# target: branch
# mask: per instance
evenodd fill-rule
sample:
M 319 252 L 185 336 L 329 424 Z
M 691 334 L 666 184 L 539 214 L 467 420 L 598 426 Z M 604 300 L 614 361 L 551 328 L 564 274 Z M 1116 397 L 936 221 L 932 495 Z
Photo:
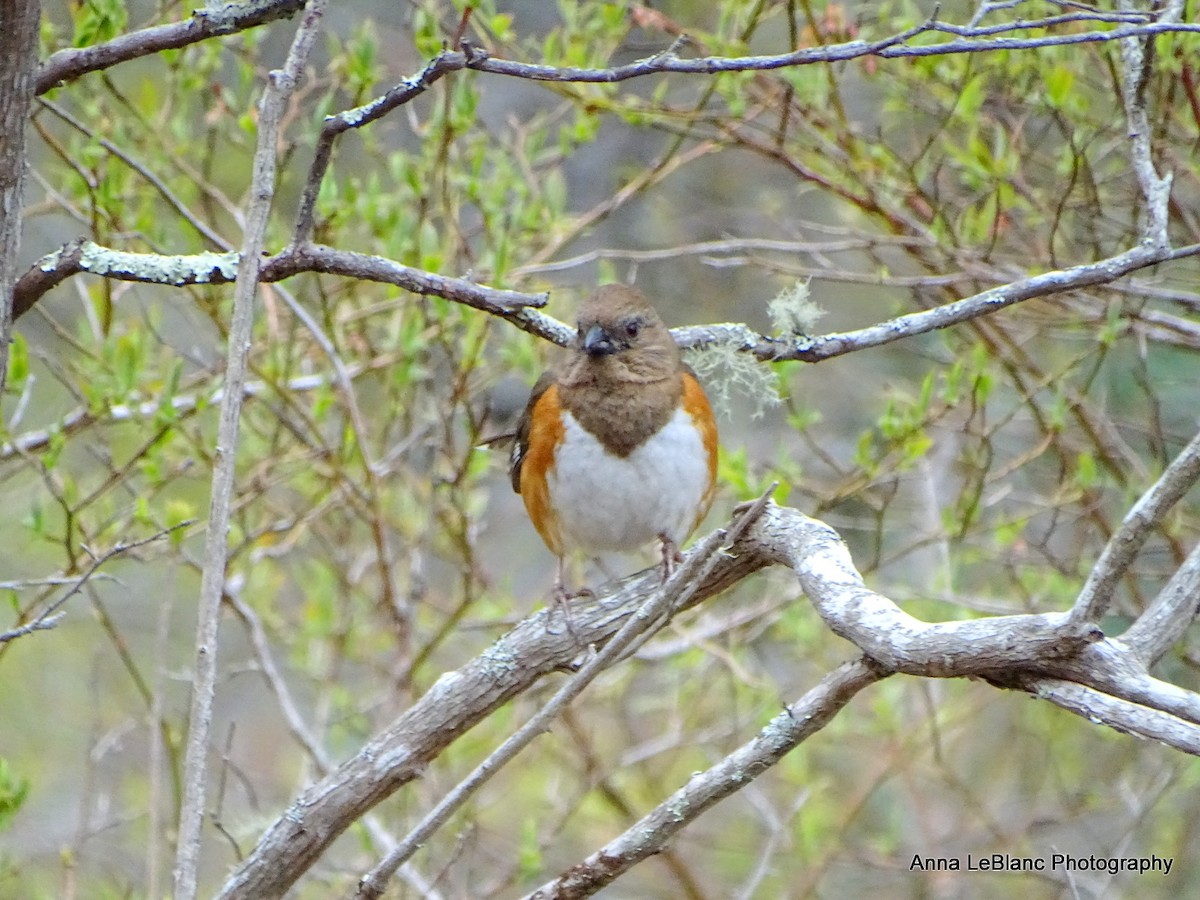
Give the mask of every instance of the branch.
M 414 99 L 447 74 L 464 68 L 469 60 L 468 54 L 442 52 L 429 62 L 421 72 L 400 82 L 384 94 L 367 104 L 326 117 L 316 144 L 314 155 L 301 197 L 293 238 L 293 244 L 305 244 L 311 239 L 314 221 L 314 211 L 319 189 L 331 160 L 333 145 L 339 135 L 348 130 L 365 126 L 375 121 L 394 109 Z
M 1109 30 L 1071 33 L 1022 38 L 1000 37 L 967 38 L 924 45 L 906 43 L 919 35 L 950 29 L 932 20 L 876 42 L 854 41 L 809 48 L 774 55 L 685 59 L 669 54 L 660 54 L 620 66 L 604 68 L 558 67 L 491 58 L 478 48 L 467 46 L 467 53 L 446 53 L 444 65 L 537 81 L 581 83 L 615 83 L 654 74 L 667 73 L 710 75 L 725 72 L 764 71 L 821 63 L 841 62 L 861 57 L 905 58 L 964 53 L 1022 50 L 1087 43 L 1101 43 L 1128 38 L 1170 33 L 1200 33 L 1200 24 L 1169 22 L 1130 24 Z M 1022 30 L 1046 26 L 1047 19 L 1006 25 L 1002 30 Z M 963 33 L 994 35 L 996 28 Z
M 1145 665 L 1151 665 L 1159 660 L 1181 637 L 1195 619 L 1200 605 L 1200 543 L 1198 543 L 1156 598 L 1122 637 L 1123 641 L 1131 646 Z
M 988 680 L 995 685 L 1038 693 L 1041 680 L 1068 681 L 1086 686 L 1095 692 L 1123 701 L 1133 707 L 1159 712 L 1189 724 L 1200 726 L 1200 695 L 1151 676 L 1138 652 L 1121 638 L 1102 640 L 1086 648 L 1074 657 L 1063 657 L 1038 664 L 1029 671 L 989 676 Z M 1070 711 L 1083 715 L 1075 706 L 1067 706 Z
M 197 394 L 181 394 L 171 397 L 112 405 L 103 411 L 104 423 L 118 423 L 141 419 L 154 419 L 168 403 L 175 414 L 181 418 L 193 414 L 199 407 L 220 406 L 224 393 L 224 387 L 218 387 L 202 398 Z M 88 407 L 82 406 L 70 412 L 50 427 L 28 431 L 0 444 L 0 462 L 48 448 L 56 436 L 74 434 L 100 421 L 99 414 Z M 280 385 L 260 381 L 246 382 L 242 390 L 244 400 L 275 394 L 281 390 L 290 393 L 316 390 L 334 383 L 334 378 L 323 373 L 293 377 Z M 369 367 L 352 367 L 349 371 L 351 377 L 376 366 Z
M 1146 109 L 1146 86 L 1149 79 L 1152 47 L 1152 35 L 1139 35 L 1121 40 L 1120 46 L 1123 63 L 1122 84 L 1122 97 L 1129 128 L 1132 162 L 1146 206 L 1143 239 L 1146 245 L 1163 250 L 1169 249 L 1169 197 L 1172 178 L 1171 173 L 1159 178 L 1152 159 L 1151 129 Z M 1161 13 L 1160 22 L 1167 25 L 1180 17 L 1182 2 L 1173 2 Z M 1130 0 L 1121 0 L 1120 5 L 1124 12 L 1133 12 Z
M 1120 732 L 1152 739 L 1196 756 L 1200 756 L 1200 726 L 1184 722 L 1169 714 L 1108 695 L 1081 684 L 1053 679 L 1039 679 L 1031 683 L 1029 690 L 1037 697 L 1045 699 L 1094 723 L 1106 725 Z
M 234 33 L 294 15 L 305 5 L 305 0 L 247 0 L 219 5 L 209 3 L 205 9 L 195 10 L 190 20 L 157 26 L 122 35 L 109 41 L 88 47 L 63 49 L 52 54 L 37 70 L 36 93 L 42 94 L 59 85 L 88 73 L 168 49 L 179 48 L 214 37 Z
M 1165 261 L 1200 255 L 1200 243 L 1166 252 L 1142 245 L 1100 261 L 1031 276 L 935 308 L 900 316 L 862 329 L 818 336 L 765 336 L 740 323 L 725 323 L 672 329 L 677 342 L 686 348 L 725 342 L 764 361 L 798 360 L 816 362 L 948 327 L 1025 301 L 1107 282 Z M 272 283 L 309 271 L 396 285 L 417 294 L 439 296 L 505 319 L 524 331 L 563 346 L 570 342 L 574 330 L 565 323 L 529 308 L 545 306 L 548 295 L 502 290 L 405 266 L 390 259 L 305 243 L 263 260 L 259 280 Z M 40 259 L 18 280 L 14 292 L 14 315 L 24 315 L 44 294 L 67 278 L 84 272 L 120 280 L 169 285 L 224 284 L 236 279 L 237 254 L 210 253 L 174 256 L 111 250 L 81 238 Z
M 619 660 L 624 652 L 640 637 L 648 636 L 667 622 L 666 612 L 686 603 L 715 567 L 720 553 L 731 548 L 738 538 L 761 514 L 776 485 L 772 486 L 752 507 L 740 516 L 728 533 L 717 531 L 707 537 L 659 592 L 651 595 L 598 652 L 594 652 L 578 672 L 532 717 L 497 748 L 466 778 L 429 811 L 404 840 L 361 880 L 356 896 L 372 900 L 380 898 L 393 874 L 488 780 L 540 734 L 548 730 L 551 723 L 599 674 Z
M 270 72 L 260 106 L 257 143 L 243 245 L 238 263 L 220 419 L 198 610 L 192 698 L 184 770 L 184 794 L 181 808 L 174 874 L 174 897 L 178 900 L 194 900 L 197 889 L 197 875 L 206 792 L 206 764 L 215 693 L 219 612 L 225 579 L 232 494 L 236 477 L 236 460 L 243 393 L 253 335 L 254 303 L 262 252 L 275 186 L 278 132 L 284 108 L 306 63 L 326 1 L 312 0 L 297 29 L 283 69 Z
M 900 316 L 872 326 L 848 332 L 816 336 L 765 337 L 740 324 L 722 324 L 675 329 L 674 333 L 681 346 L 692 347 L 725 342 L 766 361 L 787 360 L 820 361 L 956 325 L 980 316 L 991 314 L 1021 302 L 1093 285 L 1105 284 L 1130 273 L 1162 262 L 1200 254 L 1199 244 L 1171 251 L 1140 245 L 1115 256 L 1095 262 L 1031 276 L 934 308 Z
M 1166 515 L 1200 479 L 1200 433 L 1197 433 L 1169 465 L 1151 488 L 1144 493 L 1127 513 L 1092 568 L 1073 608 L 1072 615 L 1078 622 L 1099 620 L 1111 601 L 1112 593 L 1131 565 L 1153 529 L 1159 526 Z
M 85 273 L 124 281 L 175 286 L 234 283 L 237 279 L 240 254 L 233 252 L 172 256 L 114 250 L 80 238 L 37 261 L 18 281 L 14 290 L 14 315 L 18 318 L 30 310 L 44 294 L 74 275 Z M 276 282 L 307 272 L 340 275 L 356 279 L 396 285 L 416 294 L 439 296 L 498 316 L 507 316 L 524 307 L 545 305 L 548 294 L 528 294 L 486 287 L 467 280 L 444 276 L 400 264 L 388 259 L 312 244 L 290 247 L 276 256 L 262 258 L 259 274 L 260 282 Z
M 454 741 L 495 710 L 548 675 L 573 668 L 582 646 L 603 647 L 645 603 L 675 585 L 663 586 L 657 568 L 598 590 L 596 596 L 571 602 L 572 633 L 556 625 L 557 610 L 541 610 L 517 625 L 478 657 L 456 671 L 444 674 L 411 708 L 359 752 L 301 794 L 265 834 L 220 893 L 220 898 L 255 898 L 280 896 L 311 866 L 330 843 L 373 806 L 421 775 L 427 765 Z M 747 535 L 727 554 L 715 554 L 713 569 L 670 609 L 671 616 L 715 595 L 768 563 L 758 555 L 745 552 Z M 692 549 L 684 565 L 700 554 Z
M 85 585 L 105 563 L 118 556 L 156 541 L 179 529 L 187 527 L 194 523 L 191 519 L 156 532 L 151 536 L 128 543 L 119 542 L 98 557 L 93 557 L 93 562 L 85 572 L 72 582 L 72 586 L 57 600 L 51 604 L 34 620 L 12 629 L 0 633 L 0 643 L 5 643 L 19 637 L 41 630 L 49 630 L 57 625 L 64 614 L 59 611 L 69 599 L 79 593 Z
M 891 673 L 865 658 L 848 662 L 826 675 L 820 683 L 770 721 L 756 737 L 707 770 L 692 776 L 686 785 L 675 792 L 613 841 L 527 896 L 527 900 L 558 900 L 587 896 L 601 889 L 644 859 L 662 851 L 667 841 L 714 804 L 739 790 L 828 723 L 860 691 Z
M 354 756 L 300 795 L 266 833 L 219 894 L 224 899 L 280 896 L 312 865 L 328 845 L 365 812 L 417 777 L 446 747 L 496 709 L 549 673 L 570 666 L 581 644 L 602 646 L 661 587 L 656 569 L 597 591 L 597 597 L 572 603 L 572 621 L 579 643 L 564 630 L 550 632 L 551 613 L 542 611 L 524 620 L 477 658 L 455 672 L 445 674 L 411 708 Z M 728 554 L 717 555 L 715 566 L 684 605 L 698 604 L 767 565 L 782 564 L 794 568 L 801 586 L 832 630 L 860 645 L 884 670 L 943 677 L 1027 671 L 1042 673 L 1041 664 L 1079 654 L 1099 638 L 1094 627 L 1072 625 L 1065 614 L 1007 616 L 971 621 L 924 623 L 905 614 L 888 599 L 865 588 L 840 540 L 826 525 L 770 503 Z

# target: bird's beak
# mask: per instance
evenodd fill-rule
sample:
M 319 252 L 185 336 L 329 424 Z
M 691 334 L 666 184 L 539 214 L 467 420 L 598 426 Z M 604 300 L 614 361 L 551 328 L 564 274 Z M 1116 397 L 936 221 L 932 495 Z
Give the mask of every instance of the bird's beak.
M 607 332 L 598 324 L 593 324 L 584 335 L 582 347 L 585 352 L 592 356 L 601 356 L 613 354 L 618 348 Z

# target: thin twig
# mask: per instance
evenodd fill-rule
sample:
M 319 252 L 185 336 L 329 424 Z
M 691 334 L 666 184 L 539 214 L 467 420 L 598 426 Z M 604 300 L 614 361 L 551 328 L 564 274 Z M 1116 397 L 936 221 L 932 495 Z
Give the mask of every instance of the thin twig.
M 823 727 L 860 691 L 891 673 L 865 658 L 848 662 L 826 675 L 821 682 L 775 717 L 753 739 L 705 771 L 693 775 L 688 782 L 607 845 L 527 896 L 527 900 L 561 900 L 592 895 L 647 857 L 661 851 L 667 841 L 711 806 L 742 788 Z
M 257 143 L 244 239 L 238 266 L 225 376 L 226 388 L 222 401 L 197 621 L 194 678 L 184 770 L 184 795 L 181 807 L 174 877 L 175 900 L 195 900 L 197 879 L 207 783 L 206 765 L 216 680 L 217 638 L 221 596 L 224 588 L 231 503 L 235 478 L 243 391 L 253 333 L 254 307 L 262 251 L 274 192 L 279 128 L 284 107 L 304 68 L 327 0 L 314 0 L 308 6 L 297 29 L 283 69 L 271 72 L 260 106 Z
M 60 622 L 63 614 L 59 612 L 66 602 L 79 593 L 105 563 L 118 556 L 156 541 L 182 528 L 190 526 L 194 521 L 188 520 L 161 530 L 148 537 L 128 543 L 119 542 L 99 556 L 94 558 L 91 564 L 85 572 L 73 581 L 72 587 L 50 605 L 34 620 L 16 628 L 0 633 L 0 644 L 36 631 L 52 629 Z

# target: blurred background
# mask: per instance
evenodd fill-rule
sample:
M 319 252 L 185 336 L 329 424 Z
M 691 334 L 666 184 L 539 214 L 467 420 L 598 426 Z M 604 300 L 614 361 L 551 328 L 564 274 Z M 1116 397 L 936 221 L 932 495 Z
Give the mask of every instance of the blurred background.
M 1141 200 L 1130 166 L 1116 44 L 1092 44 L 847 62 L 715 77 L 662 75 L 612 85 L 539 83 L 459 71 L 389 117 L 340 139 L 319 197 L 316 241 L 499 287 L 550 293 L 549 313 L 565 321 L 598 282 L 634 282 L 673 325 L 736 321 L 770 333 L 769 301 L 806 285 L 816 333 L 845 332 L 1033 274 L 1105 258 L 1137 244 Z M 239 461 L 202 885 L 210 893 L 324 763 L 344 760 L 422 693 L 548 599 L 554 565 L 508 484 L 505 455 L 479 446 L 509 426 L 554 348 L 463 306 L 346 279 L 306 274 L 262 289 Z M 110 549 L 192 519 L 197 523 L 106 562 L 67 603 L 59 626 L 0 647 L 0 897 L 144 897 L 169 893 L 203 539 L 231 288 L 146 286 L 80 275 L 61 284 L 20 320 L 2 418 L 0 554 L 9 628 L 36 617 Z M 836 527 L 871 587 L 929 620 L 1068 608 L 1116 523 L 1197 428 L 1200 298 L 1197 261 L 1189 258 L 1102 286 L 1035 301 L 940 332 L 822 362 L 758 365 L 716 352 L 697 360 L 722 415 L 721 489 L 708 526 L 778 479 L 777 498 Z M 982 684 L 894 677 L 863 692 L 832 724 L 602 895 L 616 897 L 1053 897 L 1186 896 L 1200 889 L 1196 760 Z M 601 846 L 689 778 L 730 752 L 855 649 L 827 631 L 785 574 L 767 572 L 682 617 L 634 659 L 608 673 L 413 860 L 440 897 L 509 897 L 531 889 Z M 77 236 L 124 250 L 183 255 L 238 246 L 250 177 L 256 103 L 266 71 L 282 64 L 295 25 L 285 21 L 116 66 L 51 91 L 34 108 L 22 254 L 28 265 Z M 559 65 L 612 66 L 659 53 L 686 33 L 679 55 L 749 55 L 889 36 L 926 19 L 932 3 L 691 2 L 622 4 L 475 2 L 464 34 L 497 57 Z M 367 102 L 420 69 L 459 28 L 461 3 L 333 3 L 309 74 L 288 112 L 268 252 L 286 246 L 323 115 Z M 1159 170 L 1174 172 L 1171 235 L 1177 246 L 1200 242 L 1195 38 L 1160 37 L 1145 88 Z M 376 813 L 381 827 L 399 836 L 561 683 L 552 678 L 475 728 Z M 912 856 L 1051 855 L 1172 857 L 1171 875 L 911 872 Z M 191 14 L 182 3 L 46 4 L 42 55 Z M 1150 539 L 1103 627 L 1116 635 L 1156 593 L 1200 535 L 1194 495 Z M 293 893 L 308 898 L 344 892 L 381 854 L 365 828 L 342 837 Z M 1155 673 L 1194 691 L 1200 661 L 1193 633 Z M 1065 4 L 1029 2 L 994 12 L 982 25 L 1061 12 Z M 1061 35 L 1113 27 L 1081 18 L 1020 36 Z M 938 16 L 965 25 L 976 6 L 950 1 Z M 352 376 L 352 396 L 335 383 L 329 345 Z

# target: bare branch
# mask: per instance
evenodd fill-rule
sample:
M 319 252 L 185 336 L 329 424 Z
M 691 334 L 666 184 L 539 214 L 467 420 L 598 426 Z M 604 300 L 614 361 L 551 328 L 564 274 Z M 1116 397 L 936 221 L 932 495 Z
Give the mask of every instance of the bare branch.
M 199 217 L 194 214 L 175 193 L 148 167 L 111 141 L 99 135 L 83 121 L 58 104 L 41 97 L 39 104 L 84 135 L 95 141 L 109 153 L 119 159 L 146 180 L 175 212 L 216 248 L 227 251 L 231 245 Z
M 716 566 L 718 554 L 730 548 L 762 512 L 776 485 L 772 485 L 749 510 L 740 515 L 729 532 L 717 531 L 707 537 L 693 552 L 662 589 L 649 597 L 598 653 L 594 653 L 572 678 L 532 717 L 497 748 L 466 778 L 434 806 L 398 846 L 360 881 L 357 897 L 378 900 L 395 871 L 485 783 L 535 738 L 548 729 L 553 719 L 603 671 L 621 658 L 623 653 L 641 636 L 649 634 L 666 623 L 668 610 L 685 604 Z
M 987 315 L 1021 302 L 1093 285 L 1106 283 L 1130 273 L 1165 260 L 1200 254 L 1200 244 L 1171 252 L 1141 245 L 1110 258 L 1065 269 L 1048 272 L 1011 282 L 966 298 L 853 331 L 819 336 L 764 337 L 739 324 L 696 326 L 674 330 L 675 338 L 684 348 L 712 343 L 730 343 L 762 360 L 781 360 L 794 359 L 815 362 L 959 324 L 982 315 Z
M 367 104 L 326 117 L 318 140 L 297 213 L 293 244 L 305 244 L 311 239 L 314 222 L 314 211 L 319 189 L 331 159 L 333 145 L 339 135 L 350 129 L 362 127 L 375 121 L 394 109 L 414 99 L 447 74 L 463 68 L 468 62 L 468 55 L 443 52 L 430 61 L 420 73 L 400 82 L 386 93 Z
M 176 286 L 231 283 L 237 280 L 239 254 L 231 252 L 173 256 L 113 250 L 81 238 L 40 259 L 21 278 L 14 289 L 14 316 L 24 315 L 48 291 L 73 275 L 87 273 L 119 280 Z M 396 285 L 417 294 L 440 296 L 502 317 L 525 306 L 544 306 L 547 295 L 492 289 L 464 279 L 448 277 L 408 267 L 384 258 L 312 244 L 288 247 L 282 254 L 262 259 L 259 281 L 276 282 L 307 272 L 341 275 L 352 278 Z
M 222 889 L 222 898 L 256 898 L 282 895 L 339 834 L 369 809 L 418 776 L 443 749 L 500 706 L 548 674 L 572 668 L 581 646 L 604 646 L 631 616 L 664 590 L 657 568 L 598 590 L 595 598 L 573 600 L 571 613 L 574 636 L 554 623 L 561 615 L 555 610 L 543 610 L 524 620 L 474 660 L 454 672 L 444 674 L 409 710 L 356 754 L 302 794 L 264 834 L 258 845 Z M 688 587 L 693 591 L 680 597 L 671 615 L 717 594 L 768 563 L 747 549 L 745 535 L 730 554 L 714 554 L 711 574 Z M 687 560 L 700 554 L 693 548 Z
M 937 677 L 1004 674 L 1023 671 L 1049 674 L 1044 667 L 1058 660 L 1071 660 L 1100 638 L 1094 627 L 1071 625 L 1066 614 L 1006 616 L 970 621 L 923 623 L 904 613 L 888 599 L 866 589 L 833 530 L 792 510 L 770 504 L 727 555 L 718 555 L 712 573 L 700 583 L 686 605 L 698 603 L 767 565 L 790 565 L 818 611 L 835 632 L 855 642 L 884 669 Z M 415 778 L 443 749 L 501 705 L 548 673 L 570 665 L 578 645 L 563 628 L 556 635 L 548 630 L 551 612 L 543 611 L 523 621 L 470 664 L 444 676 L 402 716 L 355 755 L 303 793 L 269 829 L 219 895 L 224 898 L 280 896 L 344 829 L 376 804 Z M 572 604 L 572 624 L 582 644 L 603 645 L 660 585 L 656 570 L 598 590 L 596 598 Z
M 1096 621 L 1107 609 L 1116 586 L 1124 576 L 1152 531 L 1175 505 L 1200 479 L 1200 433 L 1196 434 L 1165 470 L 1152 487 L 1144 493 L 1127 513 L 1089 573 L 1072 611 L 1072 615 L 1077 622 Z
M 217 640 L 221 597 L 224 589 L 231 504 L 235 477 L 243 391 L 253 334 L 254 308 L 263 245 L 275 187 L 278 133 L 284 108 L 303 70 L 324 10 L 325 0 L 314 0 L 308 6 L 295 35 L 283 68 L 270 73 L 260 106 L 257 143 L 244 239 L 238 264 L 225 376 L 226 388 L 222 401 L 197 621 L 194 677 L 184 771 L 184 796 L 181 808 L 174 877 L 174 896 L 180 900 L 194 900 L 197 889 L 197 876 L 206 793 L 206 764 L 216 682 Z
M 799 49 L 788 53 L 763 56 L 682 59 L 674 52 L 681 39 L 664 52 L 621 66 L 605 68 L 560 67 L 493 58 L 485 50 L 461 40 L 461 50 L 443 50 L 417 74 L 402 81 L 370 103 L 326 117 L 300 201 L 293 240 L 297 245 L 311 240 L 316 200 L 330 161 L 335 140 L 343 132 L 369 124 L 420 95 L 446 75 L 464 68 L 521 79 L 561 83 L 616 83 L 655 74 L 669 73 L 710 75 L 725 72 L 765 71 L 874 56 L 887 58 L 1022 49 L 1078 43 L 1110 41 L 1126 37 L 1172 32 L 1200 31 L 1200 27 L 1172 22 L 1146 22 L 1146 15 L 1069 15 L 977 28 L 951 26 L 933 19 L 878 41 L 857 41 Z M 1112 30 L 1051 35 L 1037 38 L 995 38 L 998 33 L 1052 27 L 1082 21 L 1126 23 Z M 921 34 L 947 32 L 964 36 L 959 40 L 915 47 L 907 42 Z
M 648 856 L 661 852 L 667 841 L 714 804 L 738 791 L 829 722 L 860 691 L 891 673 L 866 658 L 845 663 L 825 676 L 821 682 L 771 720 L 756 737 L 707 770 L 692 776 L 686 785 L 676 791 L 614 840 L 527 896 L 527 900 L 550 900 L 588 896 L 610 883 Z
M 1181 637 L 1195 619 L 1200 608 L 1200 544 L 1197 544 L 1153 602 L 1121 638 L 1131 646 L 1145 665 L 1151 665 L 1159 660 Z
M 1143 245 L 1103 260 L 1018 280 L 929 310 L 912 313 L 854 331 L 816 336 L 765 337 L 742 324 L 726 323 L 673 329 L 677 342 L 685 348 L 725 342 L 764 361 L 799 360 L 815 362 L 948 327 L 1033 299 L 1098 284 L 1165 261 L 1200 255 L 1200 244 L 1163 252 Z M 278 255 L 264 259 L 259 280 L 272 283 L 305 272 L 332 274 L 395 285 L 418 294 L 440 296 L 507 319 L 522 330 L 561 345 L 569 344 L 574 330 L 558 320 L 527 308 L 544 306 L 547 295 L 500 290 L 408 267 L 387 259 L 313 244 L 291 246 Z M 14 291 L 16 316 L 26 313 L 45 292 L 81 271 L 121 280 L 174 285 L 227 283 L 236 277 L 236 254 L 209 254 L 166 256 L 111 250 L 80 239 L 41 259 L 19 280 Z
M 1146 204 L 1143 240 L 1145 244 L 1163 250 L 1169 247 L 1168 223 L 1169 219 L 1169 197 L 1172 178 L 1171 174 L 1160 177 L 1155 168 L 1152 157 L 1151 130 L 1146 108 L 1146 84 L 1148 79 L 1153 37 L 1147 35 L 1124 38 L 1120 44 L 1123 63 L 1122 84 L 1122 96 L 1129 128 L 1130 149 L 1133 166 Z M 1167 24 L 1179 18 L 1182 3 L 1172 3 L 1160 16 L 1160 22 Z M 1132 4 L 1127 0 L 1121 0 L 1120 6 L 1124 12 L 1133 12 Z
M 59 612 L 69 599 L 79 593 L 82 589 L 96 574 L 101 567 L 113 558 L 156 541 L 180 529 L 190 526 L 193 522 L 189 520 L 159 531 L 148 537 L 128 543 L 119 542 L 99 556 L 94 558 L 92 563 L 84 573 L 72 582 L 72 586 L 62 596 L 47 607 L 35 619 L 16 628 L 0 633 L 0 643 L 4 643 L 39 630 L 49 630 L 57 625 L 64 614 Z
M 771 507 L 755 534 L 763 544 L 761 550 L 774 562 L 793 569 L 804 592 L 830 628 L 892 671 L 935 677 L 975 675 L 1021 667 L 1041 660 L 1072 656 L 1102 637 L 1097 628 L 1087 623 L 1074 624 L 1065 613 L 1007 616 L 974 620 L 926 623 L 906 614 L 890 600 L 866 588 L 844 544 L 834 530 L 789 508 Z
M 1032 693 L 1097 724 L 1104 724 L 1118 731 L 1156 740 L 1193 755 L 1200 756 L 1200 726 L 1182 721 L 1174 716 L 1099 692 L 1085 685 L 1052 679 L 1039 679 L 1031 686 Z
M 152 27 L 123 35 L 103 43 L 81 48 L 67 48 L 52 54 L 40 67 L 37 74 L 36 93 L 41 94 L 61 84 L 91 72 L 168 49 L 179 48 L 211 38 L 252 28 L 282 18 L 289 18 L 305 6 L 305 0 L 246 0 L 217 5 L 209 4 L 203 9 L 194 10 L 190 20 Z
M 0 461 L 47 449 L 56 436 L 74 434 L 100 421 L 111 424 L 143 419 L 152 419 L 161 412 L 167 401 L 175 414 L 181 417 L 191 415 L 200 406 L 220 406 L 224 392 L 224 387 L 219 387 L 206 395 L 182 394 L 171 397 L 168 402 L 164 396 L 153 400 L 112 405 L 103 411 L 103 419 L 98 418 L 100 414 L 86 407 L 80 407 L 70 412 L 52 426 L 25 432 L 0 445 Z M 272 395 L 282 389 L 289 392 L 313 391 L 334 383 L 334 378 L 324 374 L 296 376 L 279 386 L 259 381 L 247 382 L 243 387 L 243 400 Z M 352 377 L 368 369 L 364 367 L 352 367 L 349 372 Z
M 1130 24 L 1109 30 L 1067 33 L 1021 38 L 992 36 L 997 29 L 984 29 L 985 37 L 971 37 L 916 46 L 907 42 L 920 35 L 947 29 L 940 23 L 931 21 L 876 42 L 857 41 L 813 47 L 776 55 L 684 59 L 671 55 L 656 55 L 624 65 L 608 68 L 555 67 L 491 58 L 476 48 L 471 48 L 471 58 L 461 53 L 447 53 L 445 65 L 538 81 L 584 83 L 614 83 L 660 73 L 701 74 L 709 75 L 724 72 L 764 71 L 820 63 L 838 62 L 866 56 L 902 58 L 952 54 L 1036 49 L 1041 47 L 1106 42 L 1128 38 L 1170 33 L 1200 33 L 1200 24 L 1155 22 Z M 1016 31 L 1039 27 L 1044 20 L 1032 20 L 1027 22 L 1013 23 L 999 30 Z

